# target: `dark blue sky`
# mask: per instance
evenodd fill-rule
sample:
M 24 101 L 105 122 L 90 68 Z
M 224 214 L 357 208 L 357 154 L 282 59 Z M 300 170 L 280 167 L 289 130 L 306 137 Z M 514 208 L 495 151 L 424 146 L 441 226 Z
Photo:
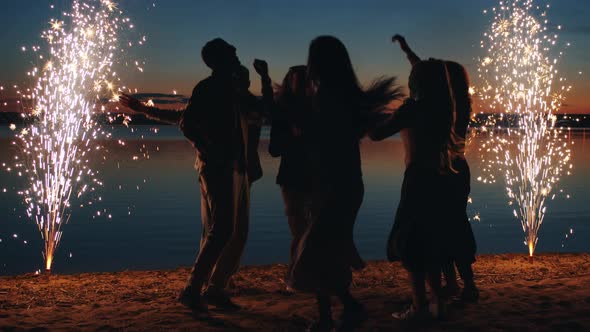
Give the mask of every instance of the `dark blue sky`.
M 390 43 L 390 36 L 394 33 L 404 34 L 420 56 L 453 59 L 467 65 L 476 84 L 475 59 L 480 53 L 479 42 L 492 17 L 482 15 L 482 10 L 497 5 L 497 0 L 355 0 L 157 0 L 118 0 L 119 5 L 135 22 L 137 32 L 148 36 L 148 45 L 134 51 L 134 55 L 147 61 L 144 74 L 135 73 L 130 69 L 124 76 L 129 86 L 137 87 L 144 92 L 170 92 L 189 93 L 197 81 L 205 77 L 209 72 L 200 59 L 200 49 L 207 40 L 219 36 L 234 44 L 243 63 L 251 67 L 253 58 L 264 58 L 269 62 L 272 78 L 279 83 L 289 66 L 305 63 L 309 41 L 319 34 L 331 34 L 341 38 L 348 47 L 359 76 L 364 83 L 379 75 L 397 75 L 404 84 L 410 69 L 398 47 Z M 0 54 L 0 83 L 5 85 L 24 81 L 26 71 L 30 66 L 30 57 L 19 51 L 21 45 L 42 44 L 39 37 L 40 31 L 48 27 L 47 23 L 51 17 L 59 17 L 59 11 L 48 9 L 51 2 L 58 7 L 69 4 L 68 0 L 20 0 L 16 1 L 4 1 L 0 15 L 0 44 L 3 48 Z M 567 50 L 560 67 L 565 75 L 576 87 L 567 100 L 569 112 L 583 111 L 590 112 L 590 99 L 585 93 L 590 87 L 586 74 L 590 72 L 590 22 L 590 0 L 554 0 L 549 15 L 550 21 L 563 26 L 561 40 L 572 42 L 572 47 Z M 259 85 L 253 80 L 255 93 Z

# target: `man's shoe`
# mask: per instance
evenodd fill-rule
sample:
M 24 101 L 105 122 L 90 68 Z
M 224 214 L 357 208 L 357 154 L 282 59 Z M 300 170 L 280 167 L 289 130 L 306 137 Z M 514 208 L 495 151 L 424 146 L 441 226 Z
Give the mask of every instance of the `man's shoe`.
M 233 302 L 229 296 L 223 291 L 207 289 L 203 294 L 209 304 L 214 306 L 220 309 L 230 311 L 237 311 L 241 309 L 241 306 Z
M 433 318 L 429 310 L 428 305 L 418 309 L 414 305 L 410 305 L 410 307 L 403 311 L 393 313 L 392 316 L 394 318 L 401 321 L 427 321 Z
M 194 287 L 189 285 L 183 289 L 178 297 L 178 301 L 183 305 L 192 310 L 196 312 L 207 312 L 208 310 L 207 304 L 203 300 L 199 291 L 197 291 Z

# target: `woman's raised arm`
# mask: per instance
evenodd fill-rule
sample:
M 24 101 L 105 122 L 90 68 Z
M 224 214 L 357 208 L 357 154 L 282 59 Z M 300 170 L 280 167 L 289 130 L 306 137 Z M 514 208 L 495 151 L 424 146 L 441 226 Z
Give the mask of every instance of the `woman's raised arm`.
M 381 121 L 376 124 L 373 128 L 369 130 L 368 135 L 373 141 L 380 141 L 394 135 L 403 129 L 413 127 L 417 120 L 418 111 L 416 106 L 416 102 L 412 99 L 407 99 L 398 109 Z
M 408 59 L 412 66 L 421 61 L 421 59 L 412 51 L 404 37 L 398 34 L 397 34 L 392 37 L 392 42 L 397 43 L 395 42 L 399 43 L 400 47 L 401 48 L 403 52 L 405 52 Z

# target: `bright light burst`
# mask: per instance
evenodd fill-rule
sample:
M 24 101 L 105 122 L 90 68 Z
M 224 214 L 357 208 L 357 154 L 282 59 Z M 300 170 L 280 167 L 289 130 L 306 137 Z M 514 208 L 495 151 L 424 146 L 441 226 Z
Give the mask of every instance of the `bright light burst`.
M 521 222 L 530 256 L 534 253 L 538 240 L 538 231 L 545 217 L 547 197 L 554 198 L 557 185 L 562 175 L 572 167 L 570 163 L 571 153 L 566 134 L 562 129 L 555 126 L 556 118 L 555 113 L 563 103 L 564 95 L 571 87 L 564 85 L 565 79 L 559 77 L 556 65 L 562 53 L 554 54 L 558 36 L 555 31 L 562 27 L 549 28 L 546 12 L 550 5 L 541 7 L 532 0 L 505 0 L 490 12 L 495 16 L 490 30 L 485 33 L 481 46 L 487 53 L 480 61 L 478 70 L 483 83 L 480 89 L 480 96 L 486 108 L 501 113 L 490 117 L 490 121 L 481 129 L 489 138 L 480 149 L 484 162 L 484 170 L 488 177 L 479 180 L 486 182 L 495 182 L 494 172 L 500 172 L 504 178 L 510 206 L 514 206 L 513 214 Z
M 92 142 L 104 134 L 93 118 L 96 103 L 105 96 L 109 99 L 116 98 L 117 90 L 113 82 L 119 81 L 113 66 L 121 49 L 119 43 L 119 33 L 129 26 L 129 19 L 121 17 L 122 13 L 111 0 L 72 0 L 71 12 L 63 13 L 63 20 L 50 20 L 50 29 L 41 33 L 47 44 L 46 54 L 38 57 L 44 64 L 34 68 L 27 74 L 35 79 L 35 85 L 30 94 L 32 105 L 30 113 L 36 120 L 27 128 L 17 132 L 17 142 L 23 157 L 16 161 L 31 185 L 23 192 L 28 216 L 35 220 L 45 243 L 44 254 L 47 271 L 51 269 L 55 251 L 62 237 L 61 227 L 70 219 L 70 199 L 73 195 L 79 197 L 101 183 L 95 177 L 96 173 L 89 167 L 89 153 L 97 148 Z M 33 47 L 37 54 L 41 48 Z

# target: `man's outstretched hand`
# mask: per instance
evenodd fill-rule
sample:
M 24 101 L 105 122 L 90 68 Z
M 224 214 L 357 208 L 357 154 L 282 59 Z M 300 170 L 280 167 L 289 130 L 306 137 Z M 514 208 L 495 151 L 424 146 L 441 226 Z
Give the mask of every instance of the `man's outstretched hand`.
M 392 42 L 395 43 L 399 43 L 401 49 L 405 52 L 411 51 L 410 50 L 410 48 L 406 41 L 404 37 L 398 34 L 397 34 L 392 37 Z
M 266 61 L 258 59 L 255 59 L 253 65 L 256 71 L 261 77 L 265 78 L 269 76 L 268 71 L 268 65 Z
M 143 113 L 145 110 L 145 106 L 137 99 L 127 94 L 122 93 L 119 97 L 119 103 L 123 106 L 137 112 Z

